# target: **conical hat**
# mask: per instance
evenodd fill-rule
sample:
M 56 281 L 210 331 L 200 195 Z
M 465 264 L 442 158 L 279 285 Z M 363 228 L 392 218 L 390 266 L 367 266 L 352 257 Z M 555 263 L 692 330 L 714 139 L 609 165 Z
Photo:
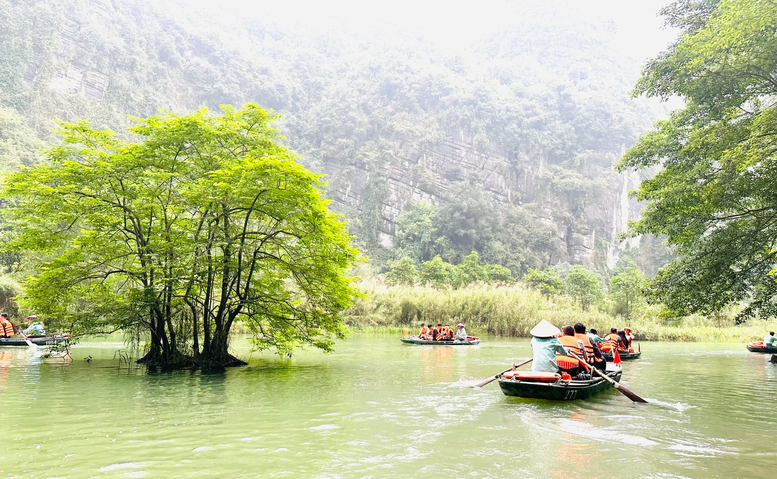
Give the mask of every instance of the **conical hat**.
M 530 332 L 531 335 L 540 338 L 547 338 L 556 336 L 560 334 L 560 330 L 555 326 L 545 320 L 543 320 L 535 326 Z

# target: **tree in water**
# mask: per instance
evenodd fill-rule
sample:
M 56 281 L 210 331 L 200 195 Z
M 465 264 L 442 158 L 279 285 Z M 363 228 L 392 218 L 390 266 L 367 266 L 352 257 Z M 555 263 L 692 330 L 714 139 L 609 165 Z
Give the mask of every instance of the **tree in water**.
M 120 141 L 113 132 L 96 130 L 87 121 L 62 125 L 64 144 L 48 151 L 47 161 L 8 176 L 4 195 L 15 200 L 8 213 L 16 235 L 12 245 L 46 256 L 37 276 L 28 279 L 22 299 L 28 307 L 50 317 L 63 329 L 79 334 L 111 330 L 132 330 L 148 338 L 148 350 L 142 361 L 152 366 L 215 369 L 242 363 L 228 353 L 229 330 L 239 320 L 253 332 L 255 347 L 290 355 L 295 345 L 308 344 L 331 351 L 334 337 L 344 337 L 339 313 L 351 304 L 355 289 L 345 272 L 358 256 L 341 221 L 327 209 L 327 202 L 321 197 L 319 177 L 300 166 L 290 151 L 279 144 L 270 123 L 276 118 L 255 104 L 238 111 L 225 105 L 222 116 L 211 116 L 206 109 L 184 116 L 165 114 L 138 120 L 129 131 L 142 140 L 135 142 Z

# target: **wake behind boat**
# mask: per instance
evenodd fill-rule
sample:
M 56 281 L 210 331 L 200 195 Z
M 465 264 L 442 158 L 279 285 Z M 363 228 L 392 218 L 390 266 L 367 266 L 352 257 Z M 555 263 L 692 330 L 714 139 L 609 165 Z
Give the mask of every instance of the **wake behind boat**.
M 565 401 L 588 398 L 614 386 L 602 377 L 595 375 L 590 379 L 586 380 L 571 379 L 567 380 L 562 379 L 562 375 L 557 373 L 526 371 L 509 371 L 502 374 L 499 379 L 499 385 L 505 395 L 516 397 Z M 622 368 L 611 363 L 607 367 L 606 375 L 615 381 L 619 381 L 622 375 Z
M 425 345 L 451 345 L 455 346 L 476 345 L 480 343 L 480 338 L 468 335 L 466 340 L 431 340 L 423 339 L 418 336 L 411 336 L 400 338 L 402 342 L 406 344 Z

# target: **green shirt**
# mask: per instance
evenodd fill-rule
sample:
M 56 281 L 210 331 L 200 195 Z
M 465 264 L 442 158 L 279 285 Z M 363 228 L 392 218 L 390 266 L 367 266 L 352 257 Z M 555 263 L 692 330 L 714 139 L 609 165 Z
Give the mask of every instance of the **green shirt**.
M 531 346 L 533 353 L 532 371 L 558 372 L 559 370 L 556 360 L 556 352 L 566 355 L 566 351 L 560 342 L 558 338 L 539 338 L 533 337 L 531 341 Z
M 764 338 L 764 342 L 763 340 L 765 346 L 774 346 L 774 343 L 777 342 L 777 336 L 768 335 Z

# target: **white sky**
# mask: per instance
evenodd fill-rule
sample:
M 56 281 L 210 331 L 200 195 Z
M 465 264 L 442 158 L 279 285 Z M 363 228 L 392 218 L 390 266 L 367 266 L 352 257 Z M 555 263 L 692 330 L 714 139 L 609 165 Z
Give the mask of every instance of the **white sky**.
M 442 0 L 285 0 L 281 2 L 262 0 L 171 0 L 188 9 L 200 10 L 203 21 L 223 20 L 228 21 L 240 18 L 252 17 L 272 22 L 284 28 L 324 31 L 328 29 L 344 30 L 353 29 L 363 33 L 365 29 L 401 27 L 452 48 L 464 47 L 475 38 L 510 23 L 521 21 L 518 10 L 528 7 L 553 7 L 562 16 L 584 16 L 605 22 L 612 21 L 616 24 L 619 45 L 641 64 L 661 51 L 675 38 L 676 32 L 663 29 L 658 10 L 670 0 L 545 0 L 480 0 L 476 1 Z

